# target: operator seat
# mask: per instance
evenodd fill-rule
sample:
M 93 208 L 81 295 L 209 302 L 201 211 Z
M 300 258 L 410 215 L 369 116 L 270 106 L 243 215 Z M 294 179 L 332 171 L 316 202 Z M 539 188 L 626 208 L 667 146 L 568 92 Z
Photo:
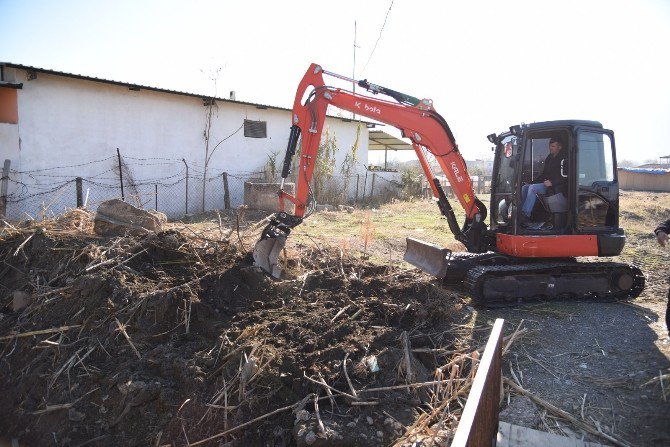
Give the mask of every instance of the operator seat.
M 550 213 L 552 222 L 554 228 L 564 228 L 567 224 L 567 214 L 569 205 L 567 197 L 561 192 L 551 195 L 541 194 L 537 194 L 538 200 L 547 213 Z

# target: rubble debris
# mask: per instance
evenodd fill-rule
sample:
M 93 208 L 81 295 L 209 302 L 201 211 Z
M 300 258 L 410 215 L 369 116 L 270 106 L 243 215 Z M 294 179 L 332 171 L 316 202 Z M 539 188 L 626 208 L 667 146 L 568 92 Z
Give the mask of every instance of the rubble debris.
M 98 207 L 95 217 L 94 226 L 94 230 L 96 234 L 107 237 L 116 236 L 122 236 L 126 234 L 137 236 L 153 232 L 162 231 L 167 221 L 167 217 L 162 213 L 154 211 L 146 211 L 135 207 L 128 203 L 118 199 L 112 199 L 101 203 Z

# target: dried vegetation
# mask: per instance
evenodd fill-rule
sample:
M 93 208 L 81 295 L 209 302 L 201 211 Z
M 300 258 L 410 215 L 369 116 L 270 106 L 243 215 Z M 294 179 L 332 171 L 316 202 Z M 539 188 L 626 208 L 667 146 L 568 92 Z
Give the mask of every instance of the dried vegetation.
M 261 225 L 248 225 L 242 215 L 218 216 L 218 224 L 207 226 L 175 224 L 168 231 L 141 237 L 99 238 L 92 233 L 92 215 L 85 210 L 74 210 L 58 219 L 2 227 L 0 250 L 0 383 L 2 431 L 35 446 L 55 442 L 65 445 L 401 445 L 422 438 L 440 446 L 447 443 L 454 430 L 478 361 L 480 341 L 472 341 L 471 313 L 458 295 L 431 284 L 426 277 L 391 266 L 377 266 L 348 255 L 345 250 L 319 245 L 296 248 L 287 269 L 300 274 L 291 280 L 274 283 L 252 266 L 247 252 Z

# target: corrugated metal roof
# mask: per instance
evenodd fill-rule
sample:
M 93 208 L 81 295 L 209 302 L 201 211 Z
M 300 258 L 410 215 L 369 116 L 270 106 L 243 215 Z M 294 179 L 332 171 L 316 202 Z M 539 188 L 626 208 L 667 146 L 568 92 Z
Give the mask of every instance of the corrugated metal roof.
M 368 150 L 414 150 L 412 145 L 385 132 L 380 130 L 370 130 L 369 135 Z
M 623 168 L 617 168 L 625 172 L 629 172 L 649 174 L 662 175 L 669 173 L 670 173 L 670 169 L 648 168 L 632 168 L 622 167 Z
M 58 71 L 8 62 L 0 62 L 0 67 L 7 67 L 27 70 L 60 76 L 126 87 L 133 90 L 146 90 L 192 97 L 210 100 L 211 96 L 181 91 L 161 88 L 112 80 L 77 74 Z M 223 98 L 215 97 L 215 101 L 220 101 L 237 104 L 253 106 L 260 109 L 270 109 L 286 111 L 292 111 L 292 109 L 264 104 L 241 101 Z M 340 120 L 346 122 L 352 122 L 352 119 L 329 115 L 328 117 Z M 356 120 L 356 122 L 361 122 L 367 125 L 377 125 L 379 124 L 361 120 Z

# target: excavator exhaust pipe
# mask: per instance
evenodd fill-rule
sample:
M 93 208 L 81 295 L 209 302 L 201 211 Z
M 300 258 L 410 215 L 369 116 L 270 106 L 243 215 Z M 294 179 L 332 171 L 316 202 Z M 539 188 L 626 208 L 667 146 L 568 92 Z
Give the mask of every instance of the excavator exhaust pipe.
M 449 249 L 440 247 L 436 245 L 413 238 L 406 238 L 406 251 L 404 255 L 404 260 L 425 272 L 438 278 L 442 279 L 446 276 L 450 254 L 453 252 Z
M 278 235 L 275 237 L 267 237 L 257 242 L 253 252 L 254 265 L 258 266 L 273 277 L 279 279 L 281 276 L 281 267 L 279 264 L 279 257 L 286 243 L 287 235 Z

